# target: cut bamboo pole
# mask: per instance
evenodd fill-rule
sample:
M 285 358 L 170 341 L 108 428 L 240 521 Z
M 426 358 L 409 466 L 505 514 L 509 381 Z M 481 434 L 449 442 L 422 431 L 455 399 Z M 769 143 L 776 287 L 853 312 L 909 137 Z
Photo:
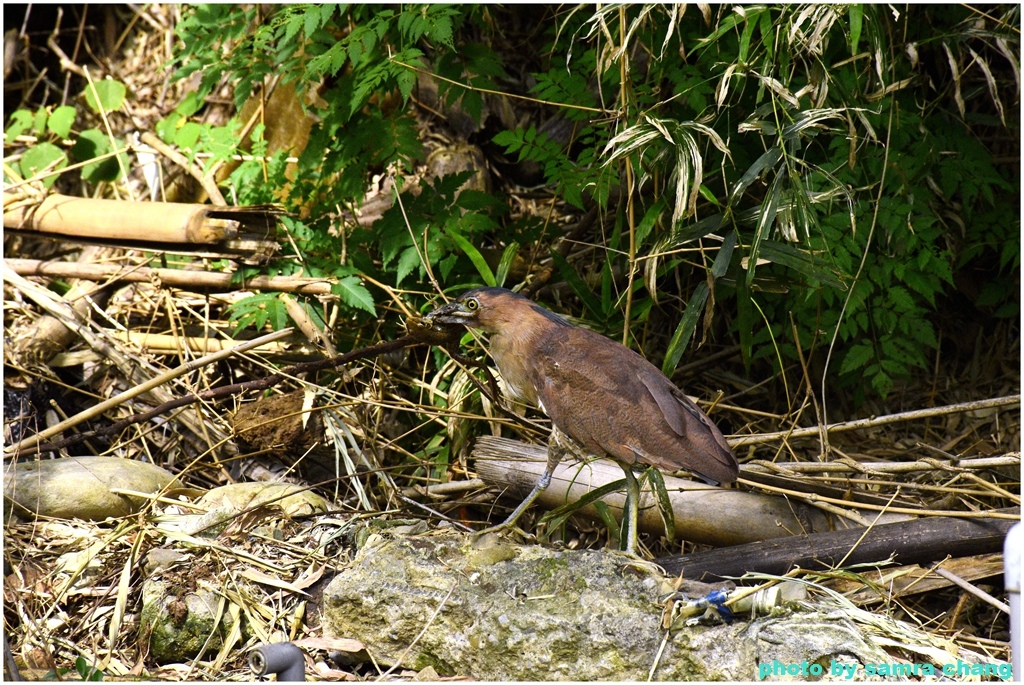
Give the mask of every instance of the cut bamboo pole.
M 82 238 L 120 240 L 139 240 L 153 242 L 214 244 L 238 236 L 239 221 L 209 216 L 212 211 L 225 209 L 204 205 L 145 202 L 131 202 L 101 199 L 79 198 L 53 194 L 44 199 L 38 206 L 20 206 L 4 213 L 4 228 L 71 236 Z
M 158 282 L 162 285 L 191 291 L 216 290 L 224 292 L 239 290 L 268 290 L 308 295 L 331 296 L 331 286 L 338 279 L 324 278 L 307 278 L 276 276 L 257 276 L 238 282 L 231 282 L 235 274 L 223 272 L 212 272 L 166 268 L 154 268 L 143 266 L 121 266 L 105 264 L 8 258 L 4 261 L 15 273 L 24 276 L 63 278 L 76 278 L 94 281 L 143 282 Z
M 830 530 L 830 520 L 818 509 L 784 497 L 711 486 L 694 481 L 663 475 L 673 508 L 677 534 L 688 541 L 719 546 L 736 545 L 754 541 L 786 537 L 804 532 Z M 490 436 L 483 436 L 478 439 L 473 451 L 477 475 L 488 484 L 508 487 L 524 495 L 542 474 L 546 463 L 546 447 Z M 556 469 L 551 484 L 537 501 L 540 506 L 552 509 L 579 498 L 594 489 L 623 477 L 621 467 L 608 460 L 601 459 L 583 463 L 563 463 Z M 648 485 L 641 494 L 639 530 L 654 534 L 664 534 L 664 526 Z M 623 493 L 612 493 L 602 500 L 620 517 L 625 498 Z M 600 521 L 596 508 L 591 505 L 580 509 L 580 514 Z M 909 519 L 904 515 L 883 514 L 882 521 L 891 522 Z
M 280 209 L 271 206 L 227 207 L 195 204 L 152 202 L 135 202 L 101 199 L 79 198 L 52 194 L 36 205 L 16 202 L 16 195 L 5 193 L 4 227 L 8 229 L 53 234 L 88 240 L 135 241 L 181 244 L 213 245 L 237 240 L 249 231 L 262 237 L 270 233 Z

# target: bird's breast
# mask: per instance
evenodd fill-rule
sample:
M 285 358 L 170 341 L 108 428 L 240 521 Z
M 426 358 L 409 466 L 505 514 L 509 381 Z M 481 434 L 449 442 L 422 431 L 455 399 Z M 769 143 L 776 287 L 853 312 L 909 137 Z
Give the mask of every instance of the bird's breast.
M 532 366 L 534 355 L 529 346 L 522 338 L 506 335 L 491 335 L 489 347 L 491 355 L 498 368 L 499 372 L 512 394 L 518 398 L 535 405 L 538 403 L 537 391 L 534 380 L 534 370 Z

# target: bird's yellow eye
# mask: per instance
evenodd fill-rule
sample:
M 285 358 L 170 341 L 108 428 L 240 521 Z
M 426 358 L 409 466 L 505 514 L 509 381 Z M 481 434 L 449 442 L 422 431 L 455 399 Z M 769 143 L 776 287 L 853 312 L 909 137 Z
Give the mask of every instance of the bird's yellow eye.
M 479 302 L 473 298 L 469 298 L 464 304 L 467 310 L 472 311 L 476 311 L 479 306 Z

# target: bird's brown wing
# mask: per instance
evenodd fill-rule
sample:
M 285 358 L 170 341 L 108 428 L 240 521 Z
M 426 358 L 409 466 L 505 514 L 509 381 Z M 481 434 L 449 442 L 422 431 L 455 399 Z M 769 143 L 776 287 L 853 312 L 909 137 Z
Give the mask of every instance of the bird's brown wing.
M 736 461 L 723 436 L 706 415 L 652 365 L 634 352 L 598 334 L 579 328 L 563 329 L 538 341 L 533 365 L 538 398 L 556 426 L 596 454 L 605 453 L 624 463 L 644 462 L 666 470 L 687 469 L 708 480 L 727 483 L 736 479 Z
M 702 410 L 658 370 L 644 360 L 645 367 L 638 370 L 638 376 L 658 406 L 666 423 L 678 437 L 687 441 L 705 457 L 699 469 L 694 469 L 699 475 L 716 482 L 732 482 L 738 477 L 738 465 L 734 454 L 720 430 Z

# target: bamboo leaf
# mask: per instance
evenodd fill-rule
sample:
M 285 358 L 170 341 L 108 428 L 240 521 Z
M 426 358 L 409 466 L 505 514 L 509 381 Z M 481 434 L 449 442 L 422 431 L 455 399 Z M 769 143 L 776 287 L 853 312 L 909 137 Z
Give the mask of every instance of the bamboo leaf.
M 781 195 L 781 188 L 783 175 L 779 174 L 773 180 L 769 189 L 768 201 L 762 205 L 758 215 L 758 222 L 748 256 L 746 280 L 749 288 L 753 280 L 761 244 L 767 237 L 776 216 Z
M 774 167 L 782 158 L 782 149 L 778 146 L 772 146 L 755 161 L 747 170 L 735 185 L 731 194 L 733 202 L 767 169 Z
M 651 489 L 658 503 L 658 509 L 664 524 L 666 533 L 666 538 L 670 541 L 675 540 L 675 529 L 674 512 L 664 479 L 660 471 L 656 468 L 651 467 L 646 470 L 646 476 L 651 485 Z
M 858 44 L 862 32 L 864 8 L 859 4 L 851 4 L 849 7 L 849 19 L 850 25 L 849 40 L 851 56 L 856 56 L 858 53 Z
M 519 242 L 514 242 L 506 247 L 499 262 L 495 282 L 496 286 L 504 286 L 511 266 L 514 261 L 520 247 Z
M 601 303 L 593 293 L 590 288 L 563 256 L 552 250 L 550 254 L 560 274 L 580 299 L 588 310 L 596 317 L 601 320 L 606 320 L 607 316 L 601 308 Z
M 710 291 L 707 280 L 696 287 L 680 322 L 669 343 L 662 369 L 664 375 L 670 375 L 677 365 L 691 338 L 697 322 L 706 305 Z M 736 231 L 731 231 L 725 238 L 711 269 L 711 280 L 714 281 L 724 275 L 730 262 L 737 240 Z
M 568 503 L 548 512 L 540 519 L 539 523 L 548 523 L 550 527 L 555 528 L 565 523 L 568 518 L 579 510 L 613 492 L 624 490 L 626 482 L 624 478 L 606 484 L 587 493 L 577 500 Z
M 494 275 L 486 261 L 480 252 L 463 236 L 451 227 L 449 227 L 447 233 L 461 250 L 467 255 L 476 268 L 481 277 L 488 286 L 496 286 L 496 281 Z
M 709 289 L 706 280 L 696 287 L 682 318 L 669 344 L 662 368 L 662 372 L 667 376 L 674 370 L 691 338 L 700 314 L 705 306 L 709 293 Z
M 841 274 L 824 263 L 822 258 L 815 259 L 815 255 L 810 252 L 785 243 L 770 240 L 766 240 L 761 243 L 758 257 L 791 268 L 813 279 L 842 291 L 847 290 L 847 286 Z
M 621 539 L 619 528 L 619 523 L 615 518 L 607 504 L 602 501 L 595 501 L 594 506 L 603 523 L 609 532 L 617 548 Z
M 750 291 L 745 278 L 736 278 L 737 318 L 741 350 L 745 368 L 749 371 L 753 345 L 753 315 Z

